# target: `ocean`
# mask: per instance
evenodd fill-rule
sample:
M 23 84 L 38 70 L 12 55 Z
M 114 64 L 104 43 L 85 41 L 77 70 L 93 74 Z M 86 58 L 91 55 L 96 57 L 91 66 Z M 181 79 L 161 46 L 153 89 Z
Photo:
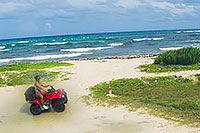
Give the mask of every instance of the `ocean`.
M 146 54 L 159 54 L 166 51 L 179 49 L 185 47 L 200 47 L 200 30 L 198 29 L 188 30 L 171 30 L 149 31 L 123 32 L 102 33 L 84 34 L 68 35 L 56 36 L 40 37 L 24 38 L 12 39 L 0 40 L 0 65 L 8 64 L 21 63 L 38 62 L 49 61 L 68 60 L 72 59 L 93 58 L 100 57 L 123 56 L 137 55 Z

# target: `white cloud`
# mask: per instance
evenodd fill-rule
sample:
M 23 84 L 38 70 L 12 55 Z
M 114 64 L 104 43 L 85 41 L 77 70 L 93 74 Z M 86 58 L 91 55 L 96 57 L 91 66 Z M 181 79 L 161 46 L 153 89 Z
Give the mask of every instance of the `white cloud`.
M 151 11 L 153 6 L 153 12 L 162 10 L 171 15 L 190 14 L 194 13 L 197 9 L 195 5 L 187 5 L 183 3 L 179 2 L 176 1 L 177 4 L 173 4 L 173 3 L 155 0 L 1 0 L 0 5 L 0 18 L 16 17 L 32 16 L 38 18 L 47 18 L 49 19 L 58 17 L 63 18 L 73 17 L 77 15 L 79 15 L 83 16 L 89 14 L 108 13 L 112 14 L 113 13 L 115 15 L 121 13 L 129 13 L 129 10 L 135 10 L 137 11 L 138 9 L 143 13 L 149 14 L 150 9 Z
M 45 23 L 45 29 L 51 29 L 52 27 L 51 23 Z
M 42 10 L 35 12 L 32 14 L 36 17 L 45 18 L 50 19 L 51 18 L 60 17 L 64 18 L 71 17 L 75 15 L 73 12 L 67 12 L 66 10 L 60 9 L 55 10 L 51 9 L 42 9 Z
M 194 9 L 194 6 L 191 6 L 183 4 L 184 3 L 179 4 L 175 4 L 167 2 L 161 2 L 155 1 L 151 1 L 150 4 L 154 7 L 170 11 L 172 13 L 175 15 L 187 13 L 186 14 L 190 13 L 189 14 L 193 13 Z
M 113 4 L 117 7 L 130 8 L 134 8 L 137 7 L 135 8 L 145 5 L 145 3 L 143 3 L 137 0 L 119 0 L 115 3 Z
M 9 2 L 5 3 L 0 3 L 0 16 L 1 18 L 4 17 L 14 16 L 19 12 L 23 10 L 25 8 L 27 8 L 25 4 L 21 3 Z
M 95 8 L 98 4 L 96 3 L 103 2 L 107 2 L 107 0 L 67 0 L 67 1 L 72 7 L 79 8 Z

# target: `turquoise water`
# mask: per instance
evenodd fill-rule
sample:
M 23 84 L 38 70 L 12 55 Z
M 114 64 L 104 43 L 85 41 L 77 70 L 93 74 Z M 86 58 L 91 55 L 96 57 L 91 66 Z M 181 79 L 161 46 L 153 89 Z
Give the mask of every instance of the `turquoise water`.
M 113 33 L 103 33 L 71 35 L 54 36 L 46 37 L 25 38 L 17 39 L 0 40 L 0 64 L 8 64 L 17 63 L 34 62 L 48 61 L 63 60 L 75 59 L 86 58 L 105 57 L 112 56 L 123 56 L 143 54 L 158 54 L 164 52 L 168 50 L 178 49 L 184 47 L 200 47 L 200 29 L 194 29 L 192 30 L 179 30 L 157 31 L 119 32 Z

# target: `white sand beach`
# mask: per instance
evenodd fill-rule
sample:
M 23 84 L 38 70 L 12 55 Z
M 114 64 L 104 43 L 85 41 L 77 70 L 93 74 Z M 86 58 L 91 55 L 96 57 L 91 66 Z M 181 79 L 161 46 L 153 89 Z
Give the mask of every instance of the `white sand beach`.
M 136 58 L 134 59 L 99 60 L 81 61 L 68 61 L 74 64 L 73 66 L 67 67 L 52 68 L 47 70 L 56 71 L 64 71 L 72 73 L 67 81 L 61 81 L 58 79 L 51 83 L 57 88 L 63 88 L 68 92 L 69 102 L 66 107 L 66 109 L 63 113 L 49 112 L 45 112 L 38 116 L 33 116 L 29 111 L 28 105 L 24 99 L 24 91 L 30 86 L 4 87 L 0 87 L 0 132 L 3 133 L 9 132 L 10 133 L 36 133 L 57 133 L 61 132 L 68 133 L 138 133 L 155 133 L 159 132 L 170 133 L 176 132 L 177 133 L 200 132 L 200 128 L 193 128 L 185 125 L 179 126 L 177 123 L 153 116 L 146 113 L 140 114 L 144 111 L 141 109 L 135 112 L 130 112 L 123 107 L 111 108 L 92 105 L 87 107 L 81 100 L 81 96 L 91 93 L 85 88 L 87 88 L 96 84 L 114 79 L 125 78 L 132 78 L 145 76 L 180 75 L 186 76 L 191 74 L 200 73 L 200 70 L 196 71 L 190 71 L 171 73 L 149 74 L 139 71 L 136 67 L 142 64 L 152 63 L 154 61 L 149 58 Z

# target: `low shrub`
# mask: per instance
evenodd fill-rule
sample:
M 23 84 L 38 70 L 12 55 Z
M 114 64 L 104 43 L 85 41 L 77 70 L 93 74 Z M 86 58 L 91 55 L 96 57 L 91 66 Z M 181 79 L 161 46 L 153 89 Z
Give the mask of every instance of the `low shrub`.
M 155 59 L 154 64 L 167 65 L 187 65 L 196 64 L 200 62 L 200 48 L 199 48 L 187 47 L 189 48 L 185 48 L 177 50 L 168 51 L 159 55 L 159 56 Z

